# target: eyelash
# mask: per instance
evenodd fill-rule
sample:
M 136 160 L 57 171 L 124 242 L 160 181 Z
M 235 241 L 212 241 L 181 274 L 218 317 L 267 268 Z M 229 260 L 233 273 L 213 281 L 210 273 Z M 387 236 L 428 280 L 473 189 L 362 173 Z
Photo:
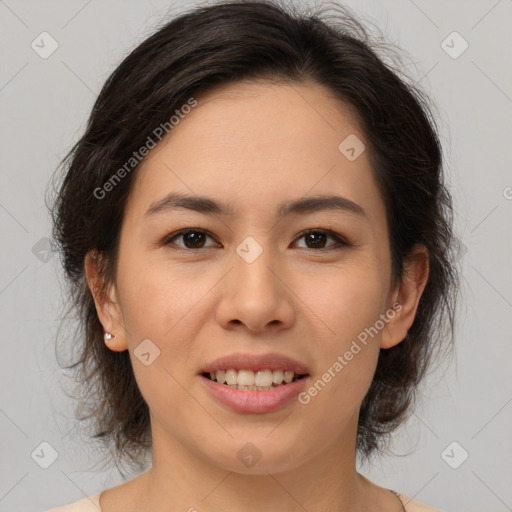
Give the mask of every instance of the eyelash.
M 330 230 L 321 228 L 310 228 L 300 233 L 295 240 L 298 240 L 312 233 L 320 233 L 336 240 L 337 244 L 329 247 L 317 249 L 305 247 L 301 247 L 301 249 L 307 249 L 316 252 L 326 252 L 335 249 L 339 249 L 350 245 L 346 240 L 336 233 Z M 170 246 L 173 240 L 190 232 L 201 233 L 213 239 L 215 238 L 207 231 L 200 228 L 187 228 L 171 234 L 164 238 L 161 245 Z M 210 247 L 202 247 L 195 249 L 186 247 L 178 246 L 182 250 L 192 252 L 197 252 L 201 250 L 209 248 Z

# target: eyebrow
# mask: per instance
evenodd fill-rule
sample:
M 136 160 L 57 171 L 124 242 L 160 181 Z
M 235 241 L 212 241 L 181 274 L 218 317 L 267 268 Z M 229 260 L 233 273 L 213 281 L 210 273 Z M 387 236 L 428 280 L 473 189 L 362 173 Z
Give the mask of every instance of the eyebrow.
M 171 212 L 177 209 L 185 209 L 194 211 L 205 214 L 220 215 L 228 216 L 233 215 L 233 211 L 228 204 L 221 203 L 211 198 L 204 196 L 190 195 L 182 193 L 172 192 L 163 198 L 152 203 L 144 215 L 148 217 L 158 213 L 166 213 Z M 346 198 L 336 195 L 318 195 L 279 203 L 277 210 L 277 217 L 283 217 L 294 214 L 304 214 L 313 213 L 318 211 L 335 210 L 355 214 L 362 217 L 367 217 L 365 210 L 358 204 Z

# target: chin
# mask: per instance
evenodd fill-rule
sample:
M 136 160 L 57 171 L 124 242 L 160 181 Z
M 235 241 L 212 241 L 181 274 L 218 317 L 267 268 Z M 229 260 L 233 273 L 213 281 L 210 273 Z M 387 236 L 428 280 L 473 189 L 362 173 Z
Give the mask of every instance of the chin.
M 280 473 L 295 469 L 305 463 L 308 457 L 306 453 L 298 453 L 297 444 L 288 436 L 288 442 L 284 443 L 285 438 L 281 436 L 271 439 L 266 431 L 265 436 L 247 434 L 234 439 L 229 439 L 228 443 L 220 443 L 210 447 L 205 447 L 203 454 L 207 456 L 211 463 L 224 470 L 240 474 L 255 475 L 263 475 Z

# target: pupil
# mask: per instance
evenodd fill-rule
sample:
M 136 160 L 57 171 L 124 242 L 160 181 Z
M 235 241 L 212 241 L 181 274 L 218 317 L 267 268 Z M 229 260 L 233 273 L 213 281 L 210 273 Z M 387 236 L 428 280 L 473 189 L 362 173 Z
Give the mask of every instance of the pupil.
M 308 241 L 312 242 L 313 246 L 313 248 L 324 248 L 322 247 L 324 244 L 326 235 L 323 233 L 318 232 L 314 233 L 310 233 L 306 236 Z M 320 240 L 317 238 L 315 242 L 315 237 L 320 237 Z
M 191 232 L 187 233 L 184 235 L 186 242 L 187 247 L 191 248 L 201 248 L 204 243 L 204 238 L 202 239 L 200 238 L 205 236 L 204 235 L 203 233 L 191 231 Z M 192 245 L 192 247 L 189 247 L 189 245 Z

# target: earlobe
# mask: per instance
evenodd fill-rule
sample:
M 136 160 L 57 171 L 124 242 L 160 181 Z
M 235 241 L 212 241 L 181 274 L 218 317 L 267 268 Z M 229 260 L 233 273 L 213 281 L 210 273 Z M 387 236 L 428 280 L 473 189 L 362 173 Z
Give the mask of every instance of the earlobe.
M 401 282 L 397 287 L 393 295 L 393 302 L 399 304 L 399 307 L 393 308 L 396 312 L 394 318 L 390 320 L 383 332 L 381 339 L 380 348 L 385 349 L 390 348 L 398 344 L 406 337 L 408 332 L 414 321 L 420 299 L 428 280 L 429 270 L 429 264 L 428 251 L 425 246 L 421 244 L 417 244 L 412 249 L 404 261 L 404 270 Z
M 104 330 L 104 341 L 107 347 L 114 351 L 122 351 L 127 349 L 126 336 L 125 338 L 121 314 L 115 292 L 115 288 L 113 284 L 109 285 L 107 290 L 104 289 L 100 268 L 100 257 L 96 251 L 91 251 L 86 255 L 84 263 L 86 280 L 91 291 L 95 304 L 96 312 Z
M 127 345 L 126 344 L 125 339 L 120 339 L 115 335 L 109 332 L 104 332 L 104 340 L 105 344 L 110 350 L 118 352 L 123 351 L 127 349 Z

